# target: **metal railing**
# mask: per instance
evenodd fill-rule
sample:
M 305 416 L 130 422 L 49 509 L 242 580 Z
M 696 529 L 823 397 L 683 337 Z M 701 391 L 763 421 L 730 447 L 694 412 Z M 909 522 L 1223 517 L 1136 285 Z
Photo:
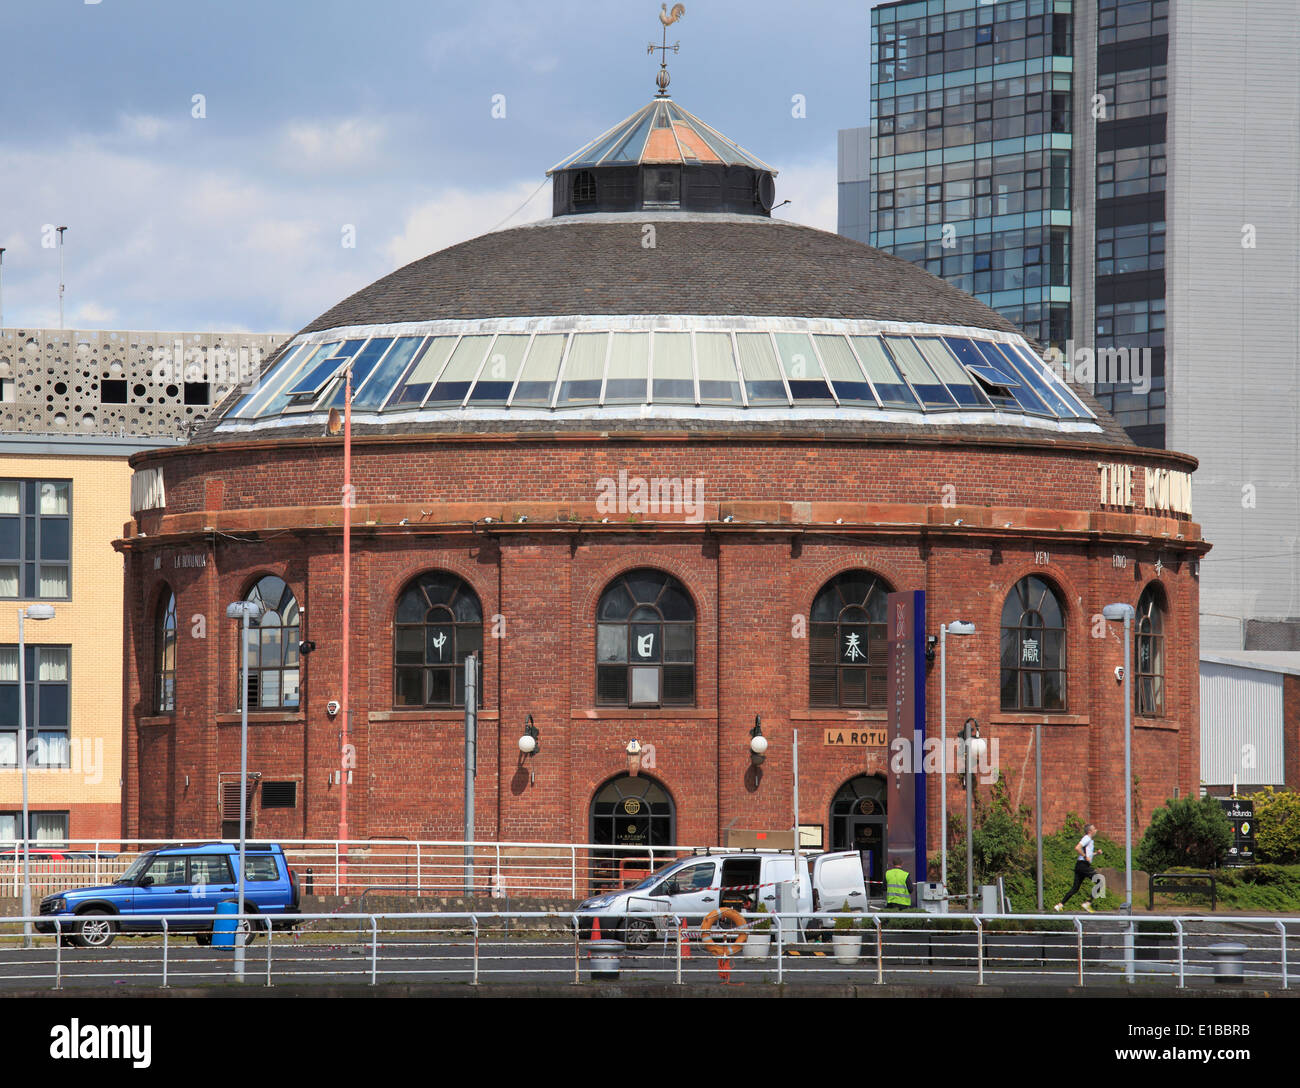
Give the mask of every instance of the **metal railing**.
M 1029 981 L 1076 986 L 1156 982 L 1183 988 L 1230 981 L 1278 991 L 1293 989 L 1300 943 L 1300 919 L 1168 917 L 1166 932 L 1153 933 L 1121 916 L 999 915 L 938 916 L 902 912 L 856 914 L 856 928 L 842 930 L 846 915 L 825 913 L 753 915 L 742 930 L 716 931 L 710 936 L 722 957 L 708 952 L 699 932 L 700 921 L 673 914 L 640 915 L 656 925 L 655 937 L 643 948 L 589 940 L 592 915 L 564 912 L 368 913 L 297 915 L 293 931 L 264 927 L 287 920 L 245 914 L 256 934 L 243 953 L 245 985 L 529 982 L 586 983 L 596 973 L 608 973 L 614 956 L 620 980 L 688 985 L 731 981 L 868 985 L 925 981 L 1013 987 Z M 0 992 L 37 988 L 59 989 L 114 984 L 171 987 L 233 982 L 236 949 L 216 946 L 211 920 L 170 914 L 132 916 L 135 922 L 154 921 L 161 931 L 139 936 L 118 933 L 110 947 L 75 947 L 80 921 L 50 916 L 0 919 Z M 24 922 L 42 923 L 54 932 L 25 936 Z M 605 937 L 623 921 L 605 916 Z
M 434 896 L 470 894 L 500 898 L 524 896 L 575 899 L 622 888 L 681 857 L 700 852 L 725 853 L 727 848 L 696 846 L 626 847 L 576 843 L 425 841 L 389 839 L 340 841 L 277 839 L 306 894 L 350 895 L 375 886 Z M 34 843 L 29 866 L 34 898 L 67 888 L 112 883 L 141 853 L 162 847 L 192 844 L 199 839 L 157 839 L 73 840 L 58 845 L 63 860 L 48 860 L 51 843 Z M 0 894 L 20 895 L 23 869 L 21 843 L 0 843 Z M 474 879 L 467 891 L 464 868 L 466 845 L 473 848 Z

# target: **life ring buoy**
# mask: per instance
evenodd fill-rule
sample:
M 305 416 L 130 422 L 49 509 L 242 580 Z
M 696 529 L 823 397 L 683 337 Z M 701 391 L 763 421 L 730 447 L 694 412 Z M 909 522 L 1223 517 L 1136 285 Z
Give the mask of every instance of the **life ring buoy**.
M 731 908 L 724 907 L 713 911 L 705 917 L 701 929 L 701 939 L 706 950 L 718 958 L 729 958 L 747 940 L 746 921 L 739 912 Z M 723 920 L 729 922 L 735 929 L 728 931 L 728 937 L 721 943 L 712 940 L 710 934 L 713 926 Z

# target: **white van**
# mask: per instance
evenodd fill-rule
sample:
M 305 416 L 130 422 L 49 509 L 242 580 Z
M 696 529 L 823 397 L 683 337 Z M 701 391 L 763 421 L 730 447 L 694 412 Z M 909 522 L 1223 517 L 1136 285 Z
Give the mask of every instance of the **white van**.
M 696 924 L 712 911 L 726 907 L 750 912 L 762 903 L 770 913 L 778 912 L 780 885 L 786 885 L 785 904 L 801 912 L 838 910 L 845 904 L 860 911 L 866 909 L 867 897 L 860 856 L 855 850 L 797 858 L 790 852 L 745 851 L 687 857 L 659 870 L 632 888 L 591 898 L 580 904 L 578 913 L 600 919 L 602 937 L 621 937 L 629 946 L 640 947 L 666 935 L 674 917 Z M 590 922 L 584 918 L 579 924 L 583 937 L 590 934 Z

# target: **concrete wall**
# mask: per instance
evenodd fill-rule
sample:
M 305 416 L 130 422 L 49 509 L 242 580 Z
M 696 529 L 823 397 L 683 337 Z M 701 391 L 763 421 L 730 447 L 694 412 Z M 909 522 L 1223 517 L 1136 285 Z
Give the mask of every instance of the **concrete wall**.
M 870 127 L 860 127 L 838 131 L 838 202 L 837 233 L 865 244 L 869 244 L 870 224 Z
M 286 337 L 281 334 L 53 330 L 0 328 L 0 432 L 70 435 L 120 435 L 186 437 L 192 424 L 206 416 L 234 387 L 254 381 L 264 360 Z M 125 403 L 113 403 L 116 393 L 125 395 Z
M 1300 617 L 1300 452 L 1296 422 L 1300 415 L 1300 160 L 1300 84 L 1295 61 L 1300 52 L 1300 10 L 1292 0 L 1201 0 L 1170 5 L 1170 108 L 1167 283 L 1168 444 L 1201 459 L 1195 482 L 1196 514 L 1215 550 L 1202 563 L 1202 650 L 1241 649 L 1244 619 Z

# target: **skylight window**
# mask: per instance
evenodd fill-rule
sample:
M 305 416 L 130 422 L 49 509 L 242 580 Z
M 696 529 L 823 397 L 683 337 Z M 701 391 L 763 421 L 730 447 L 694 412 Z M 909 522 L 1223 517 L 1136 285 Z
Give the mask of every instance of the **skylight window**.
M 958 335 L 828 331 L 826 325 L 767 319 L 756 329 L 751 318 L 670 319 L 674 327 L 649 331 L 647 318 L 565 317 L 554 331 L 528 331 L 532 321 L 489 324 L 457 323 L 455 333 L 430 332 L 290 344 L 259 385 L 227 417 L 232 421 L 316 412 L 343 405 L 343 370 L 351 358 L 354 415 L 445 411 L 545 413 L 611 407 L 626 415 L 632 406 L 660 405 L 679 417 L 689 407 L 768 411 L 788 407 L 847 414 L 903 410 L 927 412 L 996 410 L 1067 422 L 1091 422 L 1091 413 L 1025 346 Z
M 803 403 L 834 402 L 834 398 L 821 370 L 821 365 L 806 334 L 798 333 L 776 333 L 774 337 L 784 373 L 792 396 L 796 404 Z
M 842 403 L 848 402 L 876 406 L 877 400 L 845 338 L 837 335 L 815 335 L 813 339 L 821 357 L 826 375 L 831 380 L 838 400 Z
M 430 388 L 442 370 L 458 339 L 454 336 L 431 337 L 388 405 L 389 409 L 399 405 L 419 405 L 428 394 Z
M 335 353 L 327 355 L 319 353 L 311 366 L 301 376 L 291 383 L 287 393 L 289 405 L 298 406 L 304 403 L 312 403 L 332 378 L 339 373 L 344 364 L 350 359 L 365 341 L 359 340 L 348 340 Z
M 468 405 L 473 406 L 504 406 L 508 400 L 526 353 L 530 337 L 526 334 L 498 336 L 488 353 L 487 358 L 470 395 Z
M 788 406 L 790 402 L 770 336 L 766 333 L 738 332 L 736 336 L 742 371 L 744 375 L 747 399 L 750 406 L 777 405 Z
M 424 341 L 425 337 L 415 336 L 398 339 L 367 382 L 353 395 L 353 410 L 378 408 L 385 402 L 399 379 Z
M 895 362 L 924 404 L 929 407 L 948 408 L 954 407 L 956 402 L 945 384 L 939 380 L 911 339 L 903 337 L 885 337 L 884 341 Z
M 699 378 L 700 399 L 703 404 L 718 404 L 737 405 L 741 404 L 739 379 L 730 334 L 718 332 L 699 332 L 694 335 Z

